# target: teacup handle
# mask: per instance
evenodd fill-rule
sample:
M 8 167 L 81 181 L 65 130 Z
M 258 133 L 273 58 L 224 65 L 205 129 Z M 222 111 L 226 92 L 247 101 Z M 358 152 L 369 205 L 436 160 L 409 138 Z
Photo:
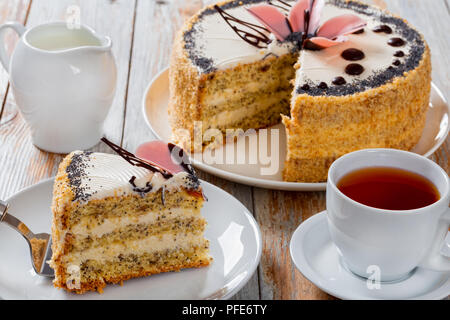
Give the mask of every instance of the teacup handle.
M 8 22 L 0 26 L 0 41 L 1 39 L 2 43 L 0 46 L 0 61 L 6 71 L 9 73 L 9 61 L 10 59 L 6 51 L 6 50 L 3 39 L 4 39 L 4 34 L 6 30 L 6 29 L 10 28 L 12 29 L 21 37 L 26 30 L 26 28 L 21 24 L 17 22 Z
M 450 208 L 447 208 L 447 210 L 442 216 L 438 222 L 438 225 L 435 237 L 431 246 L 430 250 L 428 254 L 425 258 L 420 265 L 420 267 L 437 271 L 450 271 L 450 257 L 447 257 L 441 254 L 440 250 L 445 240 L 448 230 L 450 227 Z

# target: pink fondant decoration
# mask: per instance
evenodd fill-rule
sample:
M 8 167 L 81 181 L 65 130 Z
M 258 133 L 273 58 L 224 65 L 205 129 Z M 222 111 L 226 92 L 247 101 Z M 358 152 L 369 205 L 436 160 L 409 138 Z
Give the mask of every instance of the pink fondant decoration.
M 334 38 L 354 32 L 362 28 L 366 25 L 366 22 L 362 19 L 355 15 L 349 14 L 345 14 L 330 19 L 325 22 L 317 31 L 317 37 L 324 37 L 333 40 Z
M 338 36 L 340 37 L 337 37 L 333 40 L 327 39 L 329 38 L 319 37 L 314 37 L 307 40 L 322 48 L 326 48 L 331 47 L 338 44 L 343 42 L 347 40 L 347 37 L 343 36 Z
M 299 0 L 294 4 L 290 10 L 288 18 L 292 28 L 294 32 L 304 32 L 304 16 L 305 10 L 310 10 L 311 0 Z
M 273 6 L 267 5 L 258 5 L 246 9 L 254 16 L 267 28 L 274 34 L 279 41 L 283 41 L 288 37 L 291 32 L 288 23 L 292 28 L 292 32 L 307 32 L 308 35 L 315 34 L 318 36 L 308 39 L 313 43 L 322 48 L 327 48 L 348 40 L 344 35 L 354 32 L 362 28 L 366 25 L 365 21 L 357 16 L 352 14 L 346 14 L 331 18 L 319 27 L 320 19 L 322 10 L 325 4 L 325 0 L 299 0 L 292 6 L 287 19 L 280 11 Z M 309 9 L 310 15 L 308 30 L 305 30 L 305 11 Z
M 291 32 L 288 26 L 286 17 L 278 10 L 274 7 L 269 5 L 258 5 L 246 9 L 254 16 L 267 28 L 274 34 L 279 41 L 284 41 L 285 39 Z
M 325 3 L 324 0 L 316 0 L 312 5 L 312 6 L 310 10 L 310 19 L 309 23 L 308 30 L 307 29 L 308 34 L 314 34 L 317 30 L 319 27 L 322 9 L 323 9 Z
M 135 155 L 141 159 L 147 161 L 151 164 L 155 165 L 167 171 L 172 174 L 184 171 L 183 167 L 180 164 L 176 163 L 172 157 L 167 143 L 160 141 L 152 141 L 141 144 L 136 150 Z

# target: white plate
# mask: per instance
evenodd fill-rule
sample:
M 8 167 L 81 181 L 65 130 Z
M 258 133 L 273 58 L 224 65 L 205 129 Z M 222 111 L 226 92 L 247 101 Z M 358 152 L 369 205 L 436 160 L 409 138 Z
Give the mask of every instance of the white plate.
M 381 283 L 379 289 L 369 289 L 365 280 L 349 271 L 342 262 L 337 249 L 331 239 L 328 229 L 326 210 L 311 217 L 301 224 L 293 234 L 290 244 L 290 252 L 292 260 L 299 271 L 308 279 L 325 292 L 342 299 L 442 299 L 450 295 L 450 273 L 441 273 L 417 267 L 408 278 L 402 281 L 387 283 Z M 447 240 L 447 255 L 450 238 L 448 235 Z
M 255 271 L 261 257 L 261 235 L 258 225 L 247 209 L 236 199 L 224 191 L 206 182 L 201 182 L 208 200 L 201 211 L 208 223 L 205 234 L 210 241 L 210 252 L 214 260 L 211 265 L 205 268 L 183 270 L 179 272 L 166 273 L 125 281 L 123 285 L 108 285 L 102 294 L 92 292 L 81 295 L 71 294 L 53 287 L 50 279 L 41 277 L 35 274 L 31 265 L 28 246 L 25 241 L 18 233 L 0 222 L 0 297 L 4 299 L 228 299 L 242 288 Z M 51 219 L 50 207 L 52 194 L 53 179 L 48 179 L 22 191 L 7 200 L 10 205 L 10 213 L 18 217 L 36 233 L 50 231 Z
M 279 129 L 279 138 L 277 142 L 278 154 L 272 157 L 272 161 L 281 164 L 274 175 L 261 175 L 261 168 L 267 167 L 258 160 L 256 164 L 214 164 L 204 159 L 201 154 L 191 154 L 191 160 L 194 166 L 209 173 L 231 181 L 264 188 L 297 191 L 310 191 L 325 190 L 327 183 L 308 183 L 286 182 L 282 180 L 282 171 L 285 158 L 286 142 L 284 126 L 279 124 L 270 129 Z M 169 92 L 168 70 L 166 68 L 153 79 L 147 88 L 142 101 L 144 118 L 156 138 L 168 142 L 170 141 L 171 131 L 167 113 Z M 446 139 L 449 131 L 449 107 L 445 99 L 437 87 L 432 83 L 430 107 L 427 115 L 427 119 L 424 131 L 420 140 L 412 151 L 428 157 L 436 151 Z M 230 143 L 219 149 L 226 154 L 232 147 L 234 151 L 234 145 Z M 249 159 L 249 153 L 257 154 L 256 149 L 245 149 L 246 159 Z M 254 134 L 259 138 L 259 132 Z

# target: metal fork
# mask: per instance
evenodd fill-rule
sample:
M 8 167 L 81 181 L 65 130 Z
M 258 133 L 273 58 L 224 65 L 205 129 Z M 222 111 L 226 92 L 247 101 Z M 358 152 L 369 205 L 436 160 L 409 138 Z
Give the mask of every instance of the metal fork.
M 47 233 L 34 234 L 25 224 L 18 219 L 7 212 L 9 205 L 5 202 L 0 200 L 0 222 L 5 223 L 21 234 L 27 242 L 29 246 L 32 265 L 36 273 L 41 276 L 50 277 L 54 277 L 54 270 L 46 262 L 51 259 L 52 254 L 51 245 L 51 236 Z

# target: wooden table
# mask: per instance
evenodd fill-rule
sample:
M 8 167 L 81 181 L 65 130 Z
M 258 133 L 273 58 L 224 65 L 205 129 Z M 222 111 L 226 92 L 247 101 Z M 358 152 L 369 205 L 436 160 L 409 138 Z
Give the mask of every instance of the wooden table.
M 0 23 L 10 20 L 22 22 L 27 26 L 33 26 L 46 21 L 61 20 L 81 9 L 81 22 L 91 26 L 100 33 L 111 37 L 118 68 L 117 92 L 105 126 L 105 135 L 111 140 L 132 151 L 143 142 L 154 139 L 142 116 L 141 101 L 145 88 L 154 75 L 167 66 L 174 34 L 184 21 L 203 6 L 202 0 L 0 0 Z M 334 299 L 312 284 L 293 266 L 289 253 L 289 241 L 294 230 L 302 221 L 325 209 L 325 192 L 285 192 L 256 188 L 231 182 L 200 172 L 201 178 L 211 182 L 235 196 L 253 213 L 261 228 L 263 235 L 263 252 L 260 266 L 249 282 L 234 298 L 241 299 Z M 16 107 L 8 82 L 8 74 L 0 67 L 0 97 L 1 101 L 0 126 L 0 199 L 4 199 L 23 188 L 55 175 L 59 163 L 64 156 L 40 151 L 32 145 L 29 129 L 20 113 L 11 119 Z M 450 44 L 448 40 L 450 0 L 386 0 L 388 9 L 407 19 L 423 33 L 431 48 L 433 59 L 433 81 L 446 95 L 449 91 Z M 431 158 L 449 172 L 449 138 L 446 142 Z M 9 33 L 5 40 L 9 50 L 13 50 L 16 37 Z M 104 144 L 98 144 L 93 151 L 111 152 Z M 373 1 L 384 7 L 384 1 Z

